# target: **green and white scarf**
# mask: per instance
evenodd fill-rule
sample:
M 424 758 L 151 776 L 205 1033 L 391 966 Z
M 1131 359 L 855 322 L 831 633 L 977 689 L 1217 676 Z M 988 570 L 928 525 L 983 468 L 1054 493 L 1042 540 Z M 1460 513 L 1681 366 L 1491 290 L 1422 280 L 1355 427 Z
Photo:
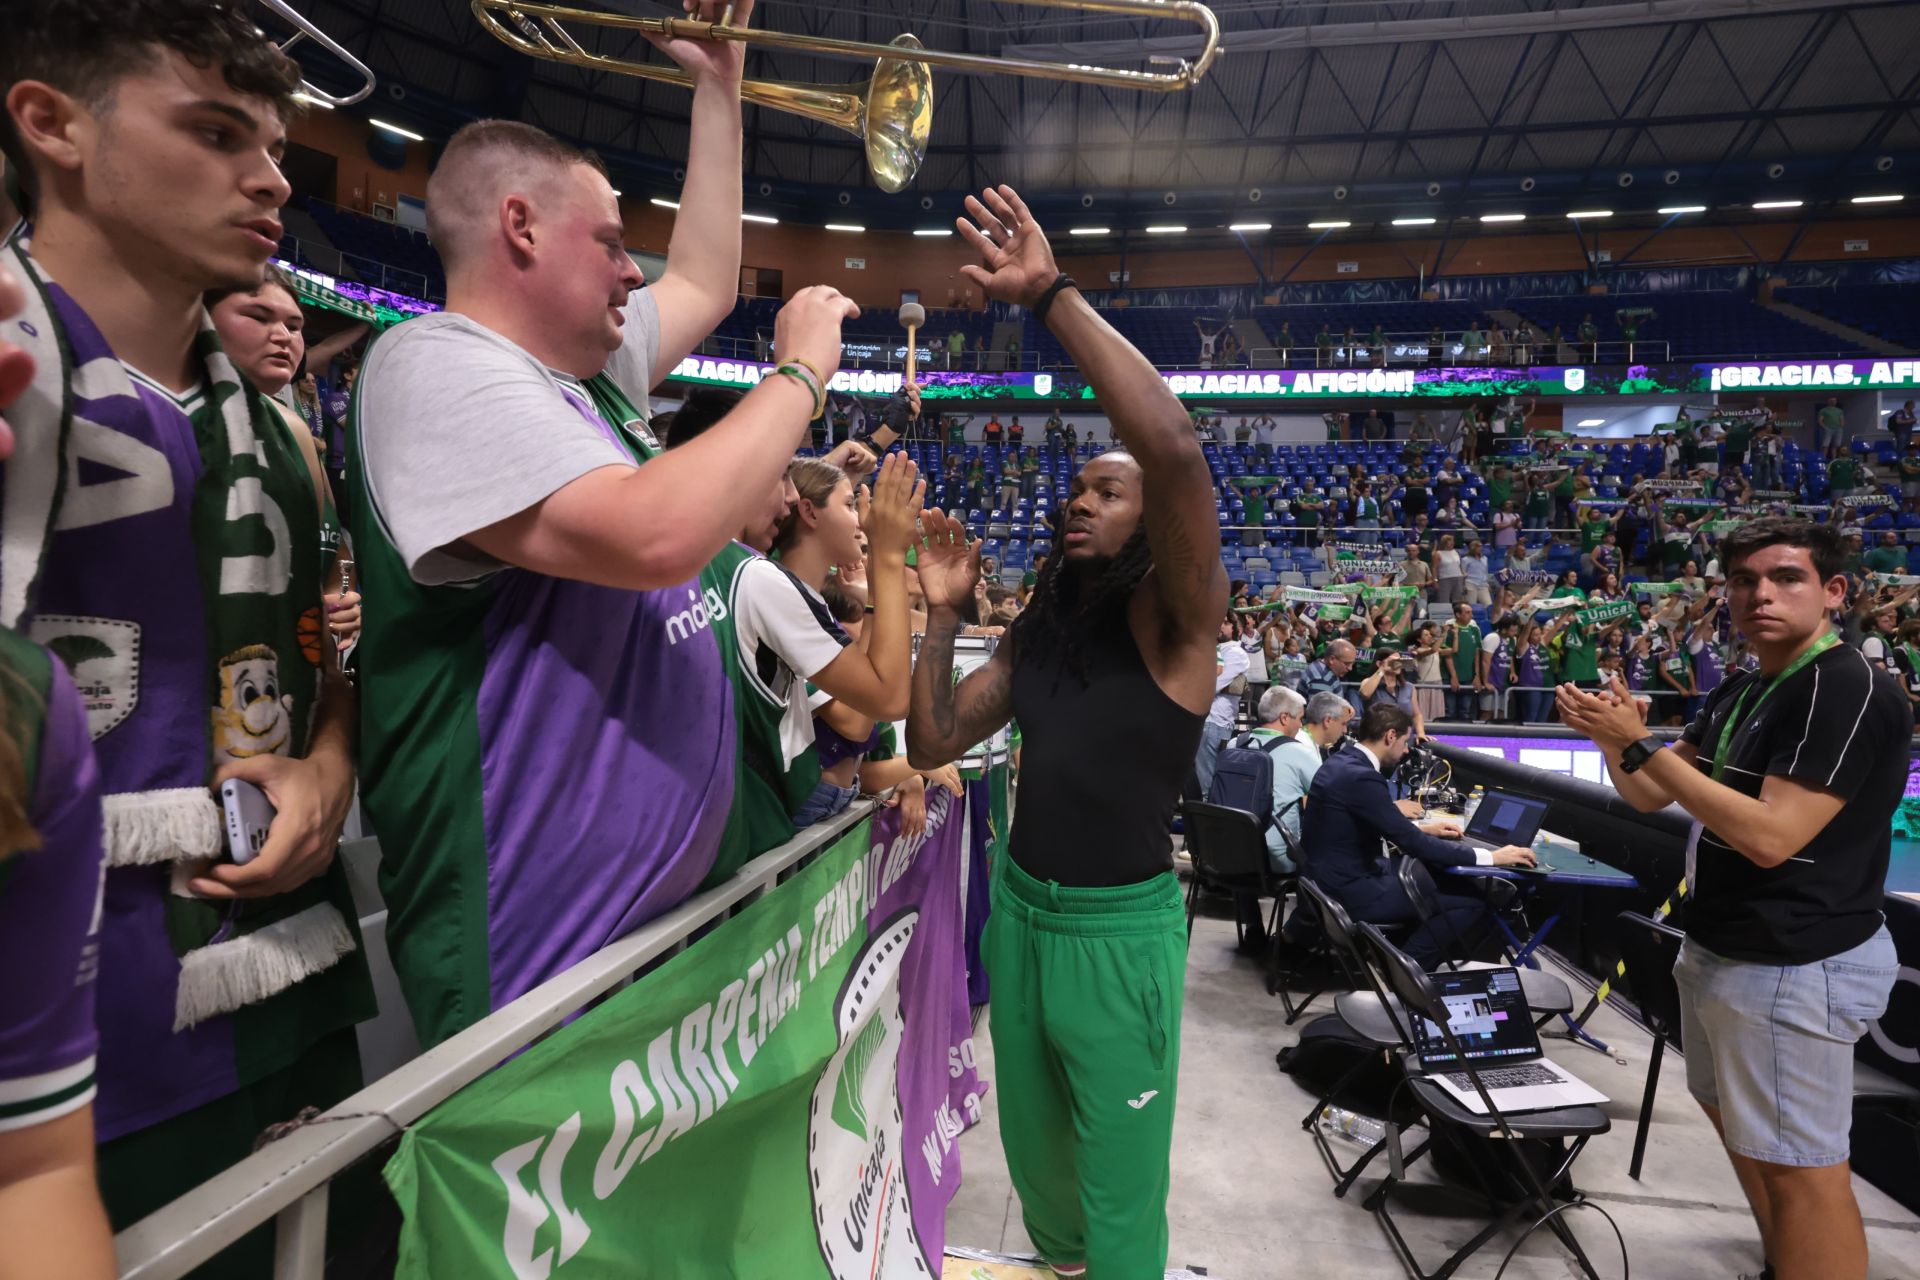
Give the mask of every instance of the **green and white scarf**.
M 202 370 L 209 406 L 193 415 L 200 479 L 182 507 L 186 526 L 148 524 L 141 537 L 180 542 L 163 561 L 183 577 L 177 588 L 116 560 L 89 567 L 91 598 L 114 600 L 116 620 L 69 617 L 59 612 L 60 591 L 41 578 L 77 462 L 69 457 L 77 419 L 93 436 L 115 436 L 79 411 L 138 394 L 125 368 L 106 349 L 77 351 L 22 237 L 5 250 L 5 261 L 28 286 L 27 310 L 14 328 L 37 362 L 34 382 L 8 413 L 18 440 L 0 489 L 0 626 L 22 626 L 76 668 L 102 655 L 113 662 L 114 627 L 134 636 L 145 653 L 199 653 L 203 664 L 197 754 L 175 750 L 182 726 L 165 721 L 154 705 L 181 699 L 138 698 L 138 665 L 121 693 L 125 714 L 93 729 L 97 738 L 112 732 L 139 773 L 134 787 L 106 796 L 108 867 L 171 864 L 173 889 L 164 910 L 167 933 L 181 965 L 175 1013 L 176 1030 L 273 996 L 355 950 L 354 932 L 330 898 L 327 876 L 274 898 L 225 903 L 190 897 L 183 885 L 223 848 L 223 819 L 208 785 L 225 760 L 259 754 L 303 756 L 310 746 L 324 661 L 318 509 L 307 463 L 285 422 L 229 362 L 204 311 L 192 354 Z M 259 738 L 242 718 L 242 698 L 270 680 L 274 733 Z M 205 606 L 198 617 L 170 605 L 191 595 L 189 573 Z M 168 443 L 118 435 L 127 448 L 165 453 Z

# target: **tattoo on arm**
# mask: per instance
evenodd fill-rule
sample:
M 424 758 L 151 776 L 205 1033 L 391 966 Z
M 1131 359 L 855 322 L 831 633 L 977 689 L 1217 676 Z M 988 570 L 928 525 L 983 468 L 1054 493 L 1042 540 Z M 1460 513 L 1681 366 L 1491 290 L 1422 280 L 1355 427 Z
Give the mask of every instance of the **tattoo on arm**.
M 929 696 L 927 700 L 935 738 L 944 743 L 952 739 L 954 727 L 954 707 L 955 685 L 951 678 L 955 626 L 939 624 L 930 619 L 916 671 L 916 678 L 921 668 L 926 670 Z
M 1011 709 L 1011 669 L 1007 649 L 998 650 L 985 667 L 975 670 L 957 685 L 952 679 L 954 638 L 960 627 L 958 615 L 950 609 L 937 609 L 929 618 L 927 631 L 913 672 L 912 697 L 907 726 L 908 757 L 917 768 L 932 768 L 952 761 L 1009 719 Z

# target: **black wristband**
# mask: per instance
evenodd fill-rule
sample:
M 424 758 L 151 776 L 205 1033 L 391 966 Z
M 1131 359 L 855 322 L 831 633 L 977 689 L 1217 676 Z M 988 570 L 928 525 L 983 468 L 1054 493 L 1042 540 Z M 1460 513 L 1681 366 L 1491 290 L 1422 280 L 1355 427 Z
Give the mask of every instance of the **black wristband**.
M 1057 295 L 1064 289 L 1078 287 L 1073 278 L 1064 273 L 1060 273 L 1036 301 L 1031 309 L 1036 320 L 1044 324 L 1047 313 Z

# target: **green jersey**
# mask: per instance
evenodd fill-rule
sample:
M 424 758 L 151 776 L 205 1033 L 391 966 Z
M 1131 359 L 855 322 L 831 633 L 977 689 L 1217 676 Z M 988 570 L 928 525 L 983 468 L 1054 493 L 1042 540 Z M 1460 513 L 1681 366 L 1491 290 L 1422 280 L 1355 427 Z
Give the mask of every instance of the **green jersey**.
M 746 862 L 793 837 L 792 815 L 821 779 L 817 752 L 807 750 L 788 763 L 783 748 L 783 726 L 789 714 L 788 700 L 773 689 L 765 672 L 778 664 L 744 662 L 740 650 L 740 594 L 743 572 L 765 558 L 742 543 L 730 543 L 709 563 L 700 576 L 703 598 L 724 601 L 725 610 L 709 610 L 710 622 L 730 687 L 736 734 L 734 795 L 713 867 L 703 888 L 726 880 Z
M 1468 683 L 1477 678 L 1477 663 L 1482 637 L 1481 628 L 1476 624 L 1459 625 L 1451 623 L 1456 651 L 1450 658 L 1456 678 L 1463 684 Z
M 1563 666 L 1564 678 L 1569 681 L 1598 681 L 1598 660 L 1597 647 L 1593 638 L 1586 633 L 1586 628 L 1577 623 L 1571 623 L 1564 633 Z

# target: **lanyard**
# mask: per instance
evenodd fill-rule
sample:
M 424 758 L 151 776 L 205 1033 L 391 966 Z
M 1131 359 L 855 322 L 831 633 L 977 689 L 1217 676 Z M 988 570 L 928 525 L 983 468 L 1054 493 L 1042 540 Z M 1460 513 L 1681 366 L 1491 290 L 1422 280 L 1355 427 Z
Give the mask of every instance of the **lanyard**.
M 1753 681 L 1741 690 L 1724 725 L 1714 750 L 1710 776 L 1716 782 L 1722 777 L 1733 740 L 1742 723 L 1742 713 L 1748 695 L 1759 681 Z M 1766 683 L 1753 707 L 1753 714 L 1757 714 L 1771 692 L 1786 679 L 1796 673 L 1818 656 L 1839 643 L 1839 637 L 1829 631 L 1813 644 L 1777 676 Z

